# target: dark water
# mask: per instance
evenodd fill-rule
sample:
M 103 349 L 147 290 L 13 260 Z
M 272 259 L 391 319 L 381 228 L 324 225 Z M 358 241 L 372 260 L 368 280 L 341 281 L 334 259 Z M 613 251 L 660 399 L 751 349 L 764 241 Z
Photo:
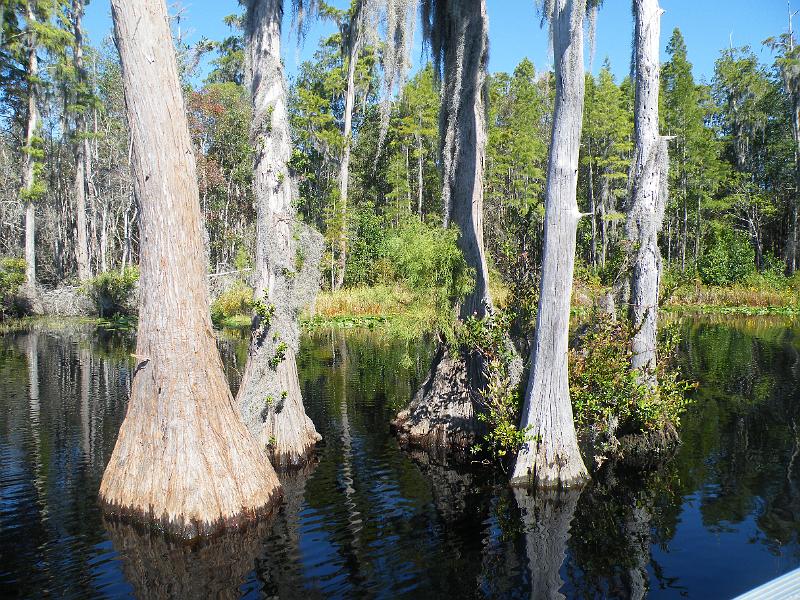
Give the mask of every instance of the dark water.
M 389 432 L 388 421 L 409 398 L 427 367 L 429 346 L 407 348 L 368 331 L 327 332 L 304 338 L 299 369 L 310 415 L 325 439 L 315 467 L 284 480 L 286 503 L 271 522 L 189 548 L 103 519 L 95 495 L 124 413 L 130 383 L 132 339 L 90 328 L 12 333 L 0 337 L 0 597 L 134 597 L 427 598 L 663 597 L 727 598 L 800 566 L 800 327 L 765 319 L 745 321 L 685 320 L 681 364 L 701 384 L 693 410 L 683 419 L 683 444 L 674 462 L 660 471 L 633 477 L 618 473 L 593 483 L 580 494 L 531 496 L 512 491 L 487 473 L 450 470 L 400 452 Z M 220 343 L 233 387 L 243 366 L 247 342 L 225 335 Z

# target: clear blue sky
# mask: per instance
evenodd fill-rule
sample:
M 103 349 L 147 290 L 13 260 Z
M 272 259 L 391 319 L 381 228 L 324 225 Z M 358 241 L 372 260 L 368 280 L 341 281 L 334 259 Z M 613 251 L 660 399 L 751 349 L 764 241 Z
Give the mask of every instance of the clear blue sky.
M 771 53 L 760 45 L 763 40 L 786 30 L 788 25 L 787 0 L 660 0 L 665 13 L 662 19 L 662 49 L 666 44 L 674 27 L 679 27 L 684 35 L 696 77 L 710 79 L 719 50 L 728 46 L 731 39 L 736 46 L 751 45 L 765 63 L 772 63 Z M 490 71 L 511 71 L 522 58 L 529 57 L 540 69 L 548 67 L 547 32 L 540 27 L 540 19 L 533 0 L 487 0 L 490 20 Z M 595 72 L 607 56 L 611 61 L 613 70 L 620 78 L 628 72 L 632 33 L 631 0 L 606 0 L 599 14 L 596 45 Z M 182 25 L 190 43 L 200 38 L 221 39 L 230 33 L 222 21 L 224 16 L 239 11 L 237 0 L 181 0 L 184 9 Z M 298 64 L 312 54 L 320 37 L 333 31 L 332 25 L 317 25 L 310 30 L 304 45 L 299 49 L 294 41 L 287 39 L 284 45 L 285 63 L 290 76 L 296 71 Z M 93 0 L 87 9 L 86 26 L 93 44 L 99 44 L 111 31 L 109 0 Z M 419 65 L 421 48 L 418 40 L 413 62 Z M 800 0 L 791 0 L 793 10 L 800 9 Z M 334 0 L 334 5 L 345 6 L 349 0 Z M 800 14 L 796 19 L 800 27 Z

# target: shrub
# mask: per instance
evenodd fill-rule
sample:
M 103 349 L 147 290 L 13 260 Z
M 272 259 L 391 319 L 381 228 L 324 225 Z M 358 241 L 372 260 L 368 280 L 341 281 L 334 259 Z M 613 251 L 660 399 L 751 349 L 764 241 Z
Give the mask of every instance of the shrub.
M 88 296 L 95 304 L 100 316 L 105 317 L 123 316 L 132 314 L 135 310 L 131 303 L 131 297 L 139 279 L 139 270 L 135 267 L 127 267 L 123 272 L 107 271 L 96 276 L 84 284 L 84 289 Z
M 473 285 L 474 276 L 457 245 L 457 233 L 454 228 L 444 229 L 415 220 L 409 220 L 394 233 L 387 241 L 387 258 L 392 265 L 395 273 L 413 292 L 424 292 L 429 295 L 427 302 L 433 300 L 439 305 L 449 305 L 465 297 Z
M 740 232 L 729 229 L 717 229 L 712 235 L 713 241 L 698 262 L 698 272 L 704 284 L 722 286 L 743 281 L 749 275 L 755 271 L 755 253 L 747 236 Z
M 2 258 L 0 261 L 0 317 L 4 317 L 15 312 L 14 299 L 19 287 L 25 282 L 25 271 L 26 263 L 24 259 L 14 258 Z
M 578 346 L 570 351 L 570 391 L 576 425 L 580 428 L 596 427 L 605 432 L 615 422 L 623 433 L 638 433 L 657 430 L 670 425 L 678 426 L 680 416 L 688 406 L 687 393 L 693 385 L 680 379 L 679 373 L 670 366 L 667 358 L 680 342 L 675 329 L 663 328 L 659 346 L 658 385 L 656 389 L 638 383 L 636 375 L 630 368 L 632 352 L 631 345 L 633 331 L 625 320 L 614 321 L 607 316 L 598 313 L 592 316 L 579 336 Z
M 253 308 L 253 289 L 248 286 L 242 281 L 238 281 L 222 293 L 211 305 L 211 317 L 214 324 L 218 326 L 222 325 L 227 319 L 238 316 L 251 315 Z

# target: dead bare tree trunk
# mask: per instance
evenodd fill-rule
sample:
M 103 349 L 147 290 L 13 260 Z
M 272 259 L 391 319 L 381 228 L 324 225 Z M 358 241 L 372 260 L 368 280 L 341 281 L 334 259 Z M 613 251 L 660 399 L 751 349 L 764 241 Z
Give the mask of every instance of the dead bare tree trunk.
M 633 267 L 630 285 L 630 316 L 634 330 L 632 345 L 632 368 L 638 372 L 641 381 L 653 387 L 656 383 L 658 297 L 662 264 L 657 238 L 662 226 L 667 196 L 667 138 L 660 136 L 658 111 L 660 66 L 659 61 L 660 16 L 663 12 L 656 0 L 634 0 L 635 24 L 636 89 L 635 96 L 635 153 L 631 174 L 632 180 L 630 201 L 626 223 L 627 238 L 633 253 Z
M 236 527 L 271 510 L 280 497 L 280 486 L 272 466 L 242 423 L 226 380 L 210 323 L 207 263 L 195 163 L 164 0 L 111 1 L 116 43 L 120 53 L 128 123 L 134 151 L 133 170 L 141 213 L 141 285 L 136 355 L 137 363 L 127 413 L 98 493 L 108 512 L 133 520 L 157 523 L 165 530 L 188 539 L 227 527 Z
M 570 308 L 576 246 L 577 223 L 580 217 L 576 197 L 579 149 L 581 135 L 585 79 L 583 63 L 583 24 L 586 7 L 586 0 L 554 0 L 551 22 L 555 67 L 556 95 L 545 201 L 545 227 L 541 282 L 535 334 L 531 352 L 531 368 L 521 419 L 521 430 L 530 427 L 531 439 L 519 451 L 512 475 L 512 484 L 548 487 L 581 485 L 588 476 L 578 446 L 569 391 L 567 361 Z
M 256 299 L 262 303 L 262 313 L 255 316 L 248 360 L 236 400 L 244 421 L 260 446 L 269 450 L 274 466 L 280 468 L 302 466 L 320 436 L 304 410 L 295 357 L 298 350 L 299 338 L 298 315 L 304 305 L 312 301 L 319 283 L 319 267 L 323 243 L 320 235 L 298 221 L 292 202 L 293 182 L 288 166 L 291 150 L 285 78 L 280 53 L 281 25 L 283 13 L 282 0 L 248 0 L 245 27 L 247 46 L 247 83 L 250 89 L 254 114 L 251 131 L 254 148 L 254 189 L 257 217 L 255 279 Z
M 76 204 L 76 225 L 77 233 L 75 243 L 75 250 L 78 279 L 82 282 L 88 280 L 91 276 L 87 231 L 87 226 L 88 166 L 91 156 L 87 135 L 86 118 L 82 108 L 78 108 L 78 113 L 75 120 L 75 139 L 74 143 L 75 175 L 73 186 Z M 73 0 L 72 4 L 74 44 L 74 64 L 79 88 L 77 104 L 81 105 L 82 86 L 86 84 L 86 75 L 83 63 L 83 44 L 82 21 L 84 6 L 83 0 Z

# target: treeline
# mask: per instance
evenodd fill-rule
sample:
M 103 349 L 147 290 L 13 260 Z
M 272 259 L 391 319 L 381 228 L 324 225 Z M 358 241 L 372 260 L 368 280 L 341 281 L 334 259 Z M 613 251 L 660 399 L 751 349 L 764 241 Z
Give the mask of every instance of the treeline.
M 0 133 L 0 255 L 27 259 L 28 276 L 50 286 L 137 264 L 140 243 L 137 205 L 130 171 L 131 155 L 117 51 L 109 41 L 97 49 L 87 43 L 82 27 L 83 1 L 51 0 L 33 3 L 4 2 L 0 54 L 2 129 Z M 719 55 L 711 82 L 699 83 L 694 77 L 683 37 L 676 28 L 669 42 L 661 79 L 661 130 L 670 137 L 669 197 L 660 243 L 667 266 L 713 285 L 739 281 L 755 270 L 790 276 L 798 267 L 798 66 L 794 40 L 787 34 L 765 41 L 774 51 L 774 64 L 762 65 L 750 47 L 724 49 Z M 433 66 L 423 66 L 408 80 L 397 97 L 389 99 L 379 56 L 384 47 L 360 44 L 350 70 L 352 45 L 342 40 L 350 13 L 329 9 L 340 32 L 322 40 L 312 59 L 302 64 L 288 91 L 293 148 L 291 165 L 299 185 L 298 212 L 325 235 L 324 280 L 331 287 L 373 284 L 398 277 L 397 261 L 389 251 L 395 238 L 425 243 L 425 227 L 440 227 L 443 219 L 439 119 L 440 93 Z M 232 36 L 220 42 L 204 41 L 191 47 L 175 34 L 197 164 L 211 271 L 247 268 L 253 254 L 255 232 L 252 187 L 252 152 L 248 132 L 252 112 L 244 84 L 240 17 L 231 16 Z M 488 78 L 488 137 L 485 170 L 485 239 L 492 266 L 510 286 L 534 284 L 541 261 L 544 210 L 543 195 L 554 95 L 553 74 L 524 59 L 512 73 L 494 73 Z M 578 238 L 579 259 L 610 283 L 624 267 L 624 215 L 630 165 L 633 158 L 633 86 L 629 77 L 617 82 L 607 61 L 596 76 L 587 75 L 579 179 L 579 205 L 591 218 L 581 220 Z M 200 84 L 199 65 L 204 54 L 212 55 L 210 71 Z M 409 233 L 409 222 L 425 223 Z

